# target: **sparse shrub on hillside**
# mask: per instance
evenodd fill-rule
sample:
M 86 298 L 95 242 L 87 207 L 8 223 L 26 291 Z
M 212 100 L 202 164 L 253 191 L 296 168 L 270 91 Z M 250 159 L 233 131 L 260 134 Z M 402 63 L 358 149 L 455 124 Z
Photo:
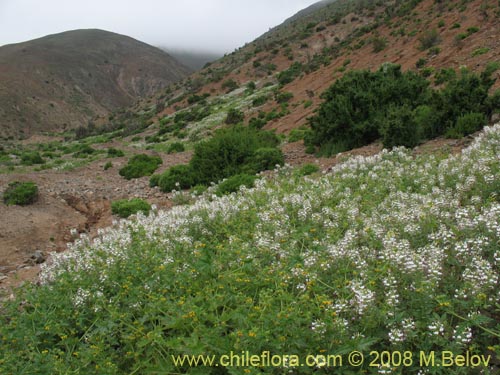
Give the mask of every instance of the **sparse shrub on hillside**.
M 108 161 L 108 163 L 107 161 L 103 167 L 104 170 L 106 171 L 111 168 L 113 167 L 113 165 L 111 161 Z
M 310 129 L 304 128 L 299 128 L 297 129 L 292 129 L 289 134 L 288 138 L 288 142 L 297 142 L 301 140 L 304 140 L 308 133 L 309 134 L 311 132 Z
M 3 200 L 5 204 L 10 205 L 19 205 L 23 206 L 33 204 L 38 198 L 38 189 L 37 185 L 33 182 L 22 182 L 17 181 L 9 183 L 9 184 L 3 195 Z
M 246 86 L 246 90 L 247 94 L 249 94 L 253 93 L 256 89 L 257 86 L 256 86 L 255 82 L 251 81 L 249 82 L 248 82 Z
M 266 95 L 263 95 L 256 97 L 252 102 L 253 107 L 257 107 L 261 106 L 267 102 L 268 98 L 268 96 Z
M 231 92 L 235 90 L 239 87 L 238 83 L 234 80 L 232 79 L 231 79 L 224 81 L 221 86 L 222 88 L 222 89 L 226 90 L 227 93 Z
M 440 42 L 440 38 L 439 33 L 436 29 L 431 29 L 433 30 L 428 30 L 424 32 L 423 33 L 418 39 L 421 45 L 420 44 L 420 49 L 422 50 L 426 50 L 434 46 Z
M 184 144 L 180 142 L 175 142 L 171 144 L 170 144 L 167 150 L 168 155 L 169 154 L 181 152 L 184 152 L 185 150 Z
M 230 177 L 219 183 L 216 190 L 216 195 L 220 196 L 228 194 L 239 191 L 242 185 L 248 188 L 253 187 L 256 177 L 255 175 L 243 174 L 239 174 Z
M 285 85 L 292 82 L 294 80 L 302 73 L 303 69 L 303 65 L 299 62 L 294 62 L 288 69 L 281 72 L 277 75 L 278 83 L 279 81 L 280 85 Z
M 122 157 L 124 156 L 124 152 L 122 150 L 114 148 L 108 148 L 107 153 L 107 157 L 113 158 L 116 157 Z
M 233 108 L 231 108 L 228 112 L 225 122 L 227 124 L 236 124 L 240 123 L 244 121 L 245 116 L 243 112 L 237 109 Z
M 275 99 L 277 103 L 286 103 L 290 101 L 294 96 L 293 93 L 289 92 L 287 92 L 277 91 L 275 94 Z
M 376 53 L 380 52 L 386 48 L 387 46 L 387 40 L 386 38 L 378 37 L 374 37 L 372 40 L 373 52 Z
M 256 129 L 261 129 L 265 126 L 267 122 L 265 119 L 258 117 L 254 117 L 250 119 L 249 123 L 249 127 Z
M 204 100 L 210 96 L 210 94 L 206 93 L 202 95 L 200 95 L 194 94 L 189 96 L 187 100 L 190 105 L 204 101 Z
M 21 160 L 21 164 L 28 166 L 29 166 L 37 164 L 43 164 L 46 162 L 45 161 L 42 157 L 38 151 L 32 151 L 30 152 L 25 152 L 20 155 Z
M 421 58 L 417 61 L 416 66 L 416 68 L 419 69 L 423 68 L 427 63 L 427 59 L 423 58 Z
M 134 198 L 129 200 L 126 199 L 114 201 L 111 204 L 111 209 L 113 214 L 121 217 L 122 218 L 126 218 L 141 211 L 143 214 L 148 215 L 151 209 L 151 205 L 147 202 L 138 198 Z
M 121 169 L 120 168 L 119 174 L 128 180 L 145 176 L 150 176 L 162 163 L 162 158 L 155 156 L 151 156 L 144 154 L 140 154 L 134 156 L 129 160 L 127 165 Z

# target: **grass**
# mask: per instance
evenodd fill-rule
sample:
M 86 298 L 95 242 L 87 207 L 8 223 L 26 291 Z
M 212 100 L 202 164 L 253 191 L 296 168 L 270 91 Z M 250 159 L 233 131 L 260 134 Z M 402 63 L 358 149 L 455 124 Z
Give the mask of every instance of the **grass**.
M 345 354 L 357 349 L 367 355 L 372 351 L 448 351 L 500 355 L 499 300 L 500 182 L 500 126 L 486 129 L 471 146 L 458 156 L 414 156 L 400 148 L 371 157 L 356 157 L 334 167 L 328 174 L 303 177 L 285 166 L 268 178 L 256 180 L 254 188 L 221 197 L 214 196 L 217 186 L 210 187 L 194 203 L 116 223 L 93 241 L 80 237 L 66 253 L 54 254 L 52 264 L 43 266 L 40 286 L 24 286 L 13 301 L 5 302 L 0 320 L 0 373 L 21 375 L 34 373 L 137 374 L 236 374 L 329 373 L 317 367 L 271 368 L 236 368 L 175 366 L 170 355 L 218 355 L 244 351 L 260 355 L 264 350 L 277 354 Z M 408 368 L 394 368 L 405 373 L 462 374 L 470 370 L 458 367 L 419 368 L 416 357 Z M 368 362 L 351 373 L 390 373 L 390 368 L 370 367 Z

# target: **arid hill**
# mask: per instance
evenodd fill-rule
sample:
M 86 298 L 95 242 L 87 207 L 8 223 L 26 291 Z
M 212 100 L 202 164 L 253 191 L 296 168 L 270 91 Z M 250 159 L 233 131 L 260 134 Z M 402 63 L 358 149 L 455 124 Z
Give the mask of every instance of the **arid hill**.
M 0 135 L 27 135 L 43 131 L 62 131 L 87 124 L 90 119 L 97 115 L 106 116 L 109 112 L 131 104 L 139 98 L 148 96 L 183 78 L 189 73 L 189 69 L 182 65 L 169 55 L 159 49 L 125 36 L 100 30 L 91 29 L 70 31 L 45 37 L 27 42 L 0 47 Z

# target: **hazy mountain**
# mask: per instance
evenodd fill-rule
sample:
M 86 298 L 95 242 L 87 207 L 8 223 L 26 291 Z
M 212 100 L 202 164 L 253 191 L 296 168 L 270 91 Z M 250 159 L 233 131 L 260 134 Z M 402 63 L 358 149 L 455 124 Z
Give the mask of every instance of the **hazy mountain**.
M 45 37 L 27 42 L 0 47 L 0 133 L 15 135 L 51 130 L 62 130 L 84 124 L 95 115 L 104 115 L 120 107 L 130 105 L 139 98 L 148 96 L 183 78 L 189 73 L 189 69 L 163 51 L 129 37 L 101 30 L 90 29 L 70 31 Z
M 214 52 L 194 51 L 175 49 L 171 49 L 167 47 L 159 47 L 168 53 L 177 60 L 184 65 L 188 67 L 194 71 L 202 69 L 206 64 L 215 61 L 220 58 L 224 54 Z

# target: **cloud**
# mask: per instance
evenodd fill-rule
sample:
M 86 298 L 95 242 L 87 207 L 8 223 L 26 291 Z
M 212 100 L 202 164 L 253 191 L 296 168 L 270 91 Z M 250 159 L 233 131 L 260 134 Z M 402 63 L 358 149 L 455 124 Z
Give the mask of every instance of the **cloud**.
M 229 52 L 254 39 L 302 9 L 317 1 L 313 0 L 187 0 L 180 1 L 162 0 L 46 0 L 42 2 L 34 0 L 0 0 L 0 45 L 28 40 L 63 31 L 84 28 L 98 28 L 130 36 L 151 44 L 177 48 L 224 52 Z

